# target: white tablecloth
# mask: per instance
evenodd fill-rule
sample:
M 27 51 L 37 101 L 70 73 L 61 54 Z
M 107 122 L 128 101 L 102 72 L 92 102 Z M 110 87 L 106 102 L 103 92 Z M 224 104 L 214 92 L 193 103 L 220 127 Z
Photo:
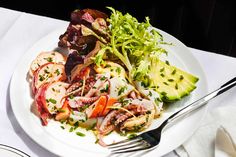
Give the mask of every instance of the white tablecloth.
M 44 36 L 56 29 L 62 26 L 67 26 L 68 22 L 45 17 L 25 13 L 2 8 L 0 8 L 0 79 L 0 144 L 3 144 L 15 147 L 27 153 L 31 156 L 43 156 L 47 157 L 55 155 L 46 150 L 30 139 L 26 133 L 20 127 L 15 118 L 11 108 L 9 94 L 9 86 L 10 80 L 16 65 L 23 55 L 32 45 L 34 43 Z M 209 87 L 210 90 L 215 89 L 231 78 L 236 77 L 236 58 L 229 57 L 191 48 L 190 50 L 204 68 L 206 74 Z M 236 88 L 233 88 L 228 92 L 211 101 L 209 104 L 209 110 L 216 107 L 227 104 L 227 102 L 234 100 L 236 103 Z M 176 156 L 175 153 L 171 152 L 165 156 L 168 157 L 172 157 Z M 18 93 L 23 95 L 25 93 Z

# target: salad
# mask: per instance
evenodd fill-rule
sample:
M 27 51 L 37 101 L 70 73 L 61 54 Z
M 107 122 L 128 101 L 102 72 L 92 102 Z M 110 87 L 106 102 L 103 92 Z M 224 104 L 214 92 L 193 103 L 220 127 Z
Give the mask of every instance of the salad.
M 162 36 L 156 29 L 152 28 L 148 18 L 143 22 L 138 22 L 136 18 L 127 13 L 123 14 L 115 9 L 108 7 L 111 11 L 110 17 L 104 13 L 97 10 L 90 9 L 76 10 L 71 13 L 71 21 L 64 34 L 59 37 L 58 46 L 69 53 L 65 54 L 56 51 L 42 52 L 32 61 L 29 72 L 31 79 L 31 86 L 32 92 L 39 115 L 42 121 L 42 125 L 46 126 L 51 119 L 55 120 L 70 126 L 69 132 L 75 130 L 79 127 L 85 128 L 93 131 L 98 139 L 98 143 L 105 146 L 101 138 L 112 132 L 117 132 L 124 135 L 130 132 L 135 133 L 146 129 L 152 124 L 153 120 L 159 117 L 163 111 L 163 105 L 177 101 L 189 94 L 196 88 L 197 77 L 172 65 L 167 61 L 161 60 L 160 56 L 169 54 L 162 45 L 173 45 L 165 42 Z M 78 132 L 76 134 L 80 136 L 86 136 L 82 133 Z

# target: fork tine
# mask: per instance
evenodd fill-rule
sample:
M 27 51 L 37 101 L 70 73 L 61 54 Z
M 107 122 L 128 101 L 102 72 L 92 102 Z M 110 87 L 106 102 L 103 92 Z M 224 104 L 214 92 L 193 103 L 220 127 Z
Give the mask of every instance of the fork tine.
M 139 141 L 141 142 L 133 143 L 132 145 L 128 144 L 130 145 L 121 146 L 111 150 L 112 152 L 115 151 L 119 151 L 123 150 L 121 151 L 126 150 L 132 148 L 144 146 L 146 145 L 146 142 L 144 141 Z
M 128 143 L 137 141 L 142 140 L 142 137 L 136 136 L 138 137 L 135 137 L 131 139 L 127 139 L 114 143 L 108 145 L 106 146 L 110 148 L 116 146 L 123 144 L 122 145 L 128 144 Z
M 153 147 L 149 145 L 148 147 L 146 144 L 146 146 L 139 148 L 126 150 L 124 151 L 120 150 L 122 151 L 112 151 L 111 154 L 115 154 L 126 153 L 133 152 L 137 151 L 146 150 L 150 148 L 151 148 Z
M 130 139 L 129 141 L 117 144 L 116 142 L 114 145 L 109 146 L 109 149 L 119 148 L 123 146 L 130 145 L 134 144 L 143 140 L 142 138 L 138 138 L 136 139 L 132 139 L 134 140 Z

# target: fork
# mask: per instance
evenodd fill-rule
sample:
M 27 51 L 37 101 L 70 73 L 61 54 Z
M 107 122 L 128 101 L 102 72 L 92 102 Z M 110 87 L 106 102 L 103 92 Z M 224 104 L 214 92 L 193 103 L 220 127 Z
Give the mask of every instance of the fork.
M 155 148 L 159 145 L 161 138 L 162 131 L 168 123 L 169 124 L 183 116 L 205 105 L 210 100 L 228 90 L 236 85 L 236 77 L 227 82 L 219 88 L 203 97 L 192 103 L 186 106 L 178 111 L 174 113 L 165 120 L 160 126 L 155 129 L 148 131 L 136 136 L 129 139 L 126 139 L 116 143 L 114 143 L 107 145 L 108 149 L 110 149 L 112 154 L 125 153 L 138 151 L 145 150 L 150 150 Z

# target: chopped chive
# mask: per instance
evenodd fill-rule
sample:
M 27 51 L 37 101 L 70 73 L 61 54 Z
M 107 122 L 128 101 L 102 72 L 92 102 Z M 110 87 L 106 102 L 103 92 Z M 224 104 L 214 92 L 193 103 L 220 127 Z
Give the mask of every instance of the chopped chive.
M 121 68 L 119 67 L 117 67 L 115 71 L 119 74 L 121 73 Z
M 183 75 L 180 75 L 180 80 L 183 80 L 184 79 Z
M 168 79 L 169 82 L 173 82 L 175 80 L 173 79 Z
M 125 86 L 123 87 L 121 87 L 118 92 L 118 95 L 120 95 L 128 88 Z
M 150 90 L 148 95 L 151 96 L 152 96 L 152 92 Z
M 69 130 L 69 132 L 72 132 L 74 129 L 72 126 Z
M 141 82 L 141 86 L 145 87 L 145 83 L 143 82 Z
M 80 132 L 76 132 L 76 135 L 83 137 L 85 136 L 85 134 Z
M 76 127 L 80 126 L 79 125 L 79 122 L 78 121 L 73 125 Z
M 79 122 L 77 121 L 74 125 L 74 130 L 76 130 L 79 126 Z
M 175 89 L 178 89 L 178 84 L 176 82 L 175 87 Z
M 106 87 L 100 90 L 101 94 L 102 93 L 108 92 L 109 86 L 110 85 L 106 84 Z
M 163 77 L 165 77 L 165 75 L 163 73 L 159 74 Z
M 163 91 L 164 92 L 159 93 L 164 96 L 168 94 L 167 93 Z
M 161 101 L 160 98 L 155 98 L 154 100 L 157 106 Z
M 74 97 L 74 95 L 72 93 L 70 96 L 69 94 L 69 99 L 73 99 Z
M 170 65 L 169 61 L 166 60 L 165 63 L 168 65 Z
M 160 72 L 163 72 L 165 68 L 163 66 L 160 70 Z
M 54 60 L 50 57 L 46 58 L 43 58 L 49 62 L 52 62 Z
M 130 135 L 129 134 L 127 138 L 129 139 L 132 139 L 138 136 L 136 135 L 138 134 L 131 134 Z
M 74 119 L 70 117 L 69 120 L 69 121 L 73 122 L 74 120 Z
M 54 104 L 56 104 L 58 102 L 54 99 L 50 98 L 49 100 L 48 98 L 48 101 Z
M 159 86 L 151 86 L 151 88 L 155 89 L 159 88 Z
M 55 69 L 57 70 L 53 73 L 57 74 L 57 77 L 60 73 L 59 69 Z
M 49 74 L 49 71 L 46 69 L 43 71 L 47 74 Z
M 63 129 L 65 129 L 65 127 L 63 126 L 59 126 Z
M 105 68 L 108 68 L 112 66 L 108 64 L 106 64 Z
M 45 79 L 44 76 L 40 75 L 39 76 L 39 81 L 43 81 Z
M 95 143 L 96 145 L 99 141 L 99 139 L 96 139 Z
M 170 85 L 166 82 L 162 82 L 166 85 Z
M 174 69 L 171 74 L 174 75 L 176 73 L 176 69 Z
M 100 79 L 101 81 L 102 79 L 102 81 L 106 79 L 105 75 L 104 77 L 103 75 Z
M 65 121 L 66 120 L 60 120 L 60 122 L 62 125 Z

